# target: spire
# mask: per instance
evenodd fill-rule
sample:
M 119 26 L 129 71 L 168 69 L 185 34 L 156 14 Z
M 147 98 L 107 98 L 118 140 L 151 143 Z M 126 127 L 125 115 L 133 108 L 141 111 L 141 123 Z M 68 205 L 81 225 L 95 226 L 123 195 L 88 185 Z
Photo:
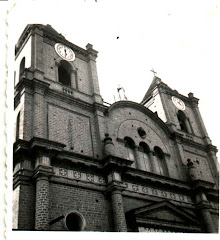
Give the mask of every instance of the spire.
M 147 100 L 150 95 L 152 91 L 156 86 L 162 82 L 160 78 L 158 78 L 155 74 L 154 76 L 150 86 L 147 91 L 142 101 L 141 102 L 142 105 L 145 101 L 146 100 Z

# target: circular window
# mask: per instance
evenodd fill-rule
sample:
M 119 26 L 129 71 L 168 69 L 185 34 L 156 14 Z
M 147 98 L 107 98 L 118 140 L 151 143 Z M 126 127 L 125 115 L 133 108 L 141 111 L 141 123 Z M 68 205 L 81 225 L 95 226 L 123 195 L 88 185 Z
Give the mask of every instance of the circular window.
M 138 133 L 141 138 L 145 138 L 146 137 L 146 133 L 143 128 L 139 127 L 141 128 L 138 128 Z
M 84 218 L 82 214 L 76 211 L 71 211 L 67 213 L 64 218 L 64 225 L 67 230 L 74 231 L 81 231 L 85 228 L 86 224 L 85 218 Z

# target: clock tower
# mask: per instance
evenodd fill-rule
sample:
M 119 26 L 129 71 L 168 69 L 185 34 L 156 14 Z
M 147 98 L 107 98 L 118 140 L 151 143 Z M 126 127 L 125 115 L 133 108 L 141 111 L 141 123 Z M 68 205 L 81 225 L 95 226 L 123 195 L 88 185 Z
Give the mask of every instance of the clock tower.
M 154 76 L 153 80 L 141 103 L 144 106 L 149 109 L 157 115 L 161 120 L 167 124 L 173 133 L 173 135 L 177 140 L 177 144 L 178 148 L 182 161 L 186 163 L 188 155 L 184 153 L 184 148 L 186 149 L 189 147 L 181 145 L 184 141 L 188 145 L 194 146 L 195 148 L 193 151 L 197 152 L 196 148 L 199 146 L 195 144 L 201 144 L 206 145 L 209 150 L 210 161 L 208 162 L 213 172 L 216 177 L 216 183 L 218 186 L 218 174 L 217 167 L 218 163 L 215 154 L 215 149 L 208 147 L 213 145 L 212 144 L 207 132 L 202 118 L 198 107 L 199 99 L 195 97 L 193 93 L 189 93 L 187 97 L 181 94 L 177 91 L 172 89 L 159 78 L 156 76 Z M 187 149 L 185 152 L 189 152 Z

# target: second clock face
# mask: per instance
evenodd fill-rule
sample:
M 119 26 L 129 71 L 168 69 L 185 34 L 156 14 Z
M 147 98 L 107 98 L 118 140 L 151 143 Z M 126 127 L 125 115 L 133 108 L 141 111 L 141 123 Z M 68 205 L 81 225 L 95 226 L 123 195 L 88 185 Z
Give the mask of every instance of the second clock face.
M 56 43 L 55 45 L 55 49 L 58 55 L 64 59 L 68 61 L 74 61 L 75 57 L 75 55 L 72 49 L 60 43 Z
M 175 106 L 179 109 L 183 111 L 185 110 L 185 106 L 184 102 L 180 99 L 174 96 L 172 96 L 172 101 Z

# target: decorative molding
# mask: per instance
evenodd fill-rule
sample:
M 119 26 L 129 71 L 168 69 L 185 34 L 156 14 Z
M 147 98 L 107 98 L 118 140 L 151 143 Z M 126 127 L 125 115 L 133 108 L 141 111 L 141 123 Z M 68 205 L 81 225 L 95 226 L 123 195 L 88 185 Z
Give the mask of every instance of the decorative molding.
M 192 204 L 193 202 L 190 196 L 169 191 L 170 190 L 162 190 L 158 188 L 154 188 L 140 185 L 136 184 L 131 184 L 133 183 L 126 182 L 126 186 L 127 186 L 125 190 L 132 192 L 136 192 L 142 194 L 151 195 L 149 196 L 154 196 L 162 198 L 176 201 L 185 203 Z
M 92 183 L 102 185 L 106 185 L 106 181 L 104 177 L 88 173 L 86 173 L 78 171 L 72 170 L 68 170 L 64 168 L 57 167 L 53 167 L 53 170 L 56 176 L 63 177 L 71 179 L 74 179 L 80 181 Z

